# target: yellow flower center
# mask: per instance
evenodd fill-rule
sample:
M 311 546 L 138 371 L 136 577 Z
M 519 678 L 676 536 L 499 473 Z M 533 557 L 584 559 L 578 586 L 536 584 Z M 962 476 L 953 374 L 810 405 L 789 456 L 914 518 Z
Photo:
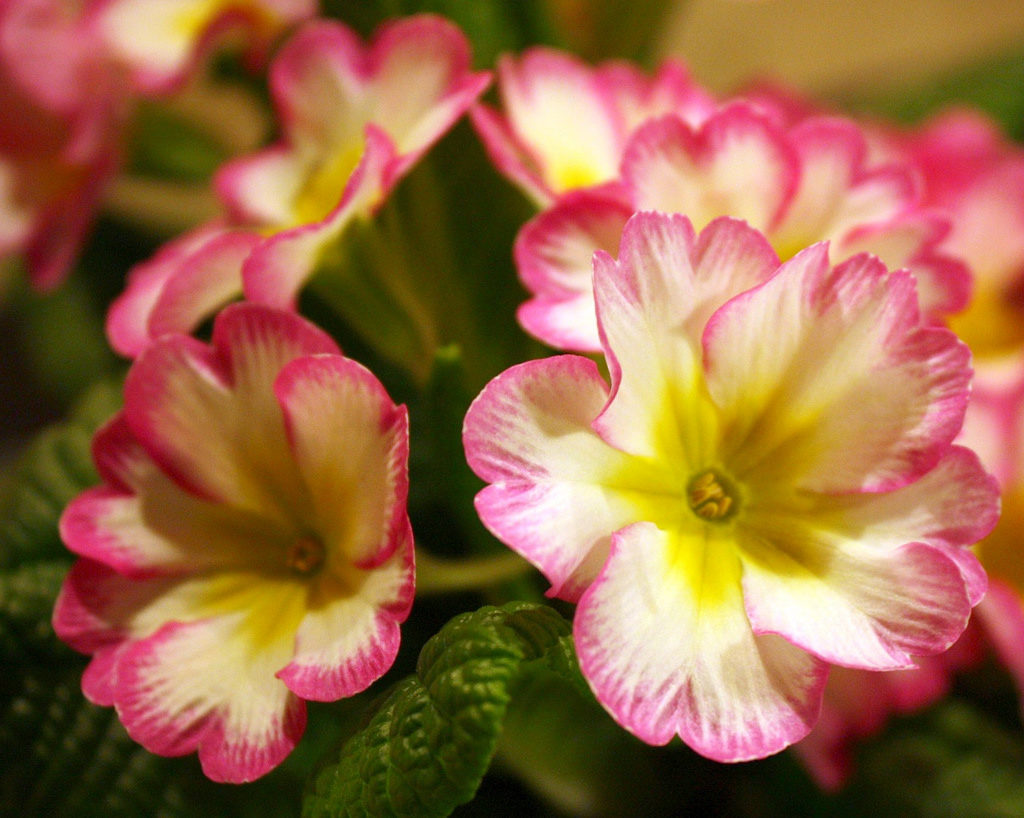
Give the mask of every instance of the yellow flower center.
M 710 522 L 724 522 L 735 516 L 739 507 L 739 492 L 732 482 L 716 470 L 708 469 L 697 474 L 689 483 L 687 490 L 687 499 L 691 511 L 702 520 Z
M 323 220 L 339 203 L 346 186 L 363 153 L 364 145 L 361 139 L 350 144 L 338 147 L 335 153 L 325 157 L 312 167 L 305 181 L 291 204 L 295 225 L 310 224 Z
M 289 547 L 286 557 L 286 564 L 293 572 L 303 575 L 310 575 L 316 573 L 322 566 L 325 559 L 325 548 L 320 540 L 312 536 L 306 536 L 297 540 Z
M 966 310 L 950 318 L 949 325 L 970 347 L 976 356 L 997 355 L 1015 350 L 1024 340 L 1024 300 L 1018 292 L 986 282 L 982 276 L 978 275 L 976 289 Z

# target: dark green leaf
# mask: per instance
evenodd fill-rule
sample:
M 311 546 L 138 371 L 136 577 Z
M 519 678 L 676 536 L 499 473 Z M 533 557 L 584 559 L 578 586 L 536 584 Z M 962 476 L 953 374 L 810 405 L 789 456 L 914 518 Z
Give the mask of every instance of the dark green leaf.
M 340 18 L 368 37 L 385 19 L 418 13 L 435 13 L 452 20 L 463 30 L 473 47 L 474 63 L 479 67 L 491 67 L 499 53 L 506 51 L 517 51 L 536 43 L 559 44 L 557 30 L 550 18 L 549 3 L 542 0 L 437 0 L 324 0 L 325 13 Z
M 1019 49 L 994 59 L 950 74 L 895 97 L 848 99 L 851 106 L 862 111 L 891 116 L 904 121 L 917 121 L 945 107 L 957 105 L 977 107 L 995 118 L 1010 136 L 1019 140 L 1024 138 L 1024 55 Z
M 133 173 L 185 182 L 201 182 L 207 180 L 228 156 L 227 150 L 212 136 L 180 116 L 176 116 L 164 105 L 148 103 L 140 105 L 135 120 L 135 136 L 129 165 Z
M 313 779 L 302 810 L 306 818 L 365 815 L 445 816 L 474 795 L 495 751 L 508 706 L 517 686 L 536 673 L 552 673 L 586 690 L 572 648 L 569 623 L 550 607 L 519 602 L 498 608 L 490 607 L 456 617 L 423 647 L 415 674 L 396 685 L 363 729 L 344 743 L 338 760 L 323 767 Z
M 120 387 L 104 382 L 90 390 L 69 419 L 42 432 L 25 452 L 10 478 L 0 501 L 0 570 L 10 570 L 27 561 L 69 557 L 60 540 L 57 528 L 59 518 L 66 503 L 83 490 L 99 481 L 91 461 L 90 449 L 93 432 L 120 404 Z
M 864 747 L 858 762 L 858 775 L 843 799 L 858 806 L 859 813 L 880 816 L 927 816 L 937 818 L 964 816 L 1009 817 L 1024 815 L 1024 744 L 1019 733 L 1012 733 L 962 701 L 949 700 L 923 715 L 894 725 L 887 733 Z

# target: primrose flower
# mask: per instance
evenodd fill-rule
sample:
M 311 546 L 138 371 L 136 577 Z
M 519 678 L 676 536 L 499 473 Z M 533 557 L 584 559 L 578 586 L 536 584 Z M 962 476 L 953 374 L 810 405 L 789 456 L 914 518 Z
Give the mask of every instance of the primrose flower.
M 125 100 L 118 73 L 107 61 L 90 22 L 91 3 L 81 6 L 58 0 L 13 0 L 0 5 L 0 102 L 4 110 L 0 122 L 0 259 L 18 254 L 24 258 L 32 284 L 39 290 L 51 290 L 64 280 L 93 221 L 101 195 L 119 165 L 120 130 L 125 114 Z
M 698 124 L 715 109 L 711 96 L 692 81 L 682 63 L 667 60 L 651 78 L 626 62 L 614 61 L 592 68 L 570 54 L 536 46 L 517 58 L 507 54 L 499 60 L 497 71 L 503 114 L 483 104 L 474 105 L 469 114 L 495 166 L 541 207 L 549 206 L 559 195 L 574 189 L 613 185 L 618 176 L 619 164 L 628 136 L 646 119 L 671 112 Z
M 131 69 L 136 87 L 143 93 L 161 93 L 173 90 L 187 79 L 204 54 L 227 30 L 239 28 L 246 30 L 249 61 L 258 64 L 272 40 L 288 26 L 316 14 L 317 0 L 158 0 L 111 0 L 98 17 L 98 24 L 113 55 Z
M 953 673 L 976 664 L 991 647 L 1020 688 L 1024 687 L 1024 558 L 1019 532 L 1024 519 L 1024 335 L 1020 293 L 1024 268 L 1024 155 L 1005 140 L 991 122 L 970 111 L 949 111 L 907 134 L 884 129 L 878 136 L 881 149 L 912 161 L 923 184 L 924 200 L 951 218 L 951 229 L 942 242 L 942 249 L 967 261 L 975 276 L 972 297 L 966 309 L 947 320 L 971 349 L 976 374 L 960 440 L 974 449 L 1002 487 L 1002 515 L 994 530 L 973 549 L 989 574 L 989 591 L 977 607 L 967 632 L 949 653 L 925 660 L 919 668 L 882 676 L 849 670 L 829 680 L 821 719 L 809 736 L 794 749 L 815 778 L 826 790 L 840 787 L 851 769 L 854 743 L 880 729 L 891 713 L 914 711 L 940 698 L 949 687 Z
M 820 717 L 811 732 L 793 747 L 793 751 L 822 789 L 835 792 L 843 785 L 853 768 L 855 745 L 861 740 L 881 730 L 891 714 L 918 711 L 939 700 L 949 692 L 954 673 L 977 663 L 983 655 L 974 618 L 958 641 L 945 653 L 933 656 L 918 657 L 916 668 L 880 673 L 844 668 L 833 668 L 825 688 Z M 987 594 L 974 613 L 989 599 Z
M 281 142 L 254 155 L 230 162 L 218 174 L 217 185 L 229 217 L 218 224 L 204 226 L 196 235 L 209 240 L 214 229 L 251 234 L 252 250 L 238 258 L 238 239 L 219 242 L 185 240 L 195 252 L 183 253 L 174 269 L 164 266 L 159 288 L 149 273 L 130 285 L 108 316 L 108 334 L 114 347 L 126 355 L 138 354 L 140 339 L 155 337 L 159 328 L 188 332 L 210 314 L 210 304 L 221 304 L 244 293 L 252 301 L 288 308 L 324 253 L 338 241 L 353 220 L 369 218 L 401 178 L 454 123 L 489 82 L 489 74 L 471 72 L 468 42 L 457 27 L 438 17 L 421 15 L 386 24 L 365 48 L 351 29 L 330 20 L 308 23 L 284 45 L 270 66 L 270 86 L 284 132 Z M 164 300 L 153 289 L 185 287 L 174 282 L 184 276 L 196 298 L 191 309 L 176 310 L 172 316 L 161 315 Z
M 975 449 L 1002 486 L 1003 514 L 996 528 L 976 549 L 992 580 L 990 591 L 979 608 L 977 618 L 987 642 L 993 646 L 1020 689 L 1024 691 L 1024 551 L 1018 534 L 1024 518 L 1024 301 L 1024 151 L 1003 136 L 996 125 L 978 113 L 953 109 L 934 118 L 918 130 L 902 135 L 900 147 L 920 171 L 926 201 L 949 215 L 952 227 L 941 248 L 965 260 L 974 274 L 974 292 L 966 309 L 948 319 L 950 325 L 972 350 L 976 372 L 971 404 L 967 412 L 962 440 Z
M 72 500 L 60 523 L 66 545 L 81 556 L 66 579 L 53 614 L 56 633 L 72 647 L 93 655 L 82 681 L 84 694 L 96 704 L 113 705 L 129 734 L 153 753 L 179 755 L 197 751 L 205 773 L 217 781 L 242 782 L 261 776 L 283 760 L 305 729 L 305 700 L 329 701 L 358 693 L 382 675 L 393 662 L 414 591 L 412 535 L 406 510 L 408 439 L 407 411 L 394 405 L 372 373 L 342 355 L 328 336 L 296 315 L 244 303 L 226 308 L 215 320 L 211 347 L 187 336 L 165 335 L 136 360 L 125 383 L 125 407 L 94 438 L 94 458 L 104 483 Z
M 984 537 L 998 516 L 996 487 L 971 451 L 951 444 L 961 425 L 970 381 L 969 353 L 950 331 L 921 324 L 913 278 L 864 253 L 832 267 L 827 244 L 813 245 L 781 265 L 765 237 L 737 219 L 716 218 L 697 236 L 686 217 L 642 212 L 625 224 L 618 262 L 605 252 L 595 255 L 594 284 L 599 328 L 612 379 L 610 388 L 587 357 L 561 356 L 524 363 L 501 374 L 487 386 L 466 414 L 464 439 L 468 462 L 489 484 L 477 497 L 477 512 L 495 535 L 538 567 L 552 583 L 550 594 L 579 602 L 573 629 L 581 668 L 599 700 L 621 724 L 647 742 L 661 745 L 677 734 L 698 753 L 731 762 L 768 755 L 805 736 L 817 717 L 829 664 L 883 671 L 914 667 L 914 656 L 940 653 L 958 637 L 985 588 L 985 575 L 966 545 Z
M 698 229 L 723 214 L 746 220 L 765 234 L 783 260 L 816 241 L 828 240 L 833 261 L 845 259 L 864 251 L 876 254 L 891 268 L 906 267 L 916 275 L 923 310 L 929 315 L 945 315 L 962 308 L 968 295 L 970 277 L 962 262 L 939 251 L 938 244 L 949 228 L 943 216 L 920 209 L 911 167 L 898 165 L 868 166 L 866 139 L 854 122 L 831 117 L 812 117 L 788 128 L 750 104 L 733 103 L 694 126 L 673 115 L 650 121 L 639 129 L 625 146 L 621 167 L 621 195 L 612 196 L 596 191 L 582 191 L 566 197 L 525 225 L 516 243 L 516 258 L 520 276 L 533 297 L 519 309 L 519 320 L 527 331 L 557 348 L 590 351 L 600 350 L 591 286 L 591 255 L 596 248 L 615 253 L 623 224 L 633 211 L 652 210 L 685 214 Z

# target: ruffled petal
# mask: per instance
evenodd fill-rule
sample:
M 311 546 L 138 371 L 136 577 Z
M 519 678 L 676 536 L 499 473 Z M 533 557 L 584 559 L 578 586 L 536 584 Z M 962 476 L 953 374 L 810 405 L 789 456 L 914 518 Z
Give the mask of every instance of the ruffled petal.
M 861 255 L 830 270 L 826 245 L 815 245 L 782 266 L 774 278 L 727 303 L 707 324 L 704 340 L 708 387 L 723 416 L 724 456 L 737 478 L 769 489 L 785 474 L 785 483 L 823 492 L 886 491 L 911 483 L 934 466 L 962 424 L 970 378 L 969 351 L 950 331 L 920 325 L 913 279 L 904 272 L 888 273 L 877 259 Z
M 753 634 L 744 612 L 740 584 L 740 563 L 731 547 L 714 537 L 708 526 L 698 535 L 671 534 L 641 522 L 616 534 L 607 564 L 580 602 L 573 629 L 581 668 L 597 697 L 619 723 L 650 744 L 666 744 L 676 733 L 696 751 L 718 761 L 737 761 L 768 756 L 805 736 L 817 717 L 828 667 L 777 636 Z
M 384 190 L 386 169 L 394 156 L 394 147 L 387 136 L 371 126 L 367 129 L 365 151 L 339 197 L 338 205 L 323 220 L 286 230 L 271 237 L 255 248 L 243 267 L 243 286 L 246 297 L 255 302 L 292 310 L 302 287 L 316 271 L 323 253 L 332 243 L 340 239 L 346 227 L 356 218 L 368 215 L 379 202 Z
M 704 386 L 697 339 L 705 316 L 722 301 L 766 276 L 774 266 L 774 255 L 758 233 L 734 220 L 724 219 L 710 226 L 698 241 L 686 217 L 642 212 L 631 218 L 624 229 L 618 262 L 601 252 L 595 256 L 594 284 L 599 328 L 613 380 L 611 399 L 594 426 L 604 439 L 628 452 L 676 463 L 684 471 L 712 463 L 718 432 L 716 418 Z
M 923 541 L 940 548 L 959 566 L 967 585 L 971 605 L 977 604 L 987 587 L 987 578 L 976 557 L 963 546 L 977 543 L 993 529 L 999 518 L 999 487 L 994 478 L 985 471 L 976 455 L 964 447 L 952 446 L 935 467 L 918 480 L 892 492 L 820 497 L 812 513 L 805 506 L 792 509 L 798 515 L 813 516 L 817 523 L 849 539 L 869 543 L 875 548 L 892 549 L 912 541 Z
M 406 501 L 408 490 L 408 416 L 405 408 L 396 406 L 372 373 L 356 362 L 337 355 L 302 357 L 284 367 L 273 386 L 283 411 L 289 444 L 312 503 L 316 531 L 331 552 L 343 562 L 369 568 L 388 559 L 405 537 L 407 526 Z
M 521 307 L 517 315 L 525 329 L 556 348 L 587 352 L 601 351 L 600 339 L 596 321 L 592 281 L 594 251 L 601 250 L 617 255 L 623 228 L 633 212 L 632 207 L 618 200 L 578 191 L 562 197 L 557 204 L 541 213 L 525 225 L 516 240 L 514 252 L 519 275 L 524 284 L 533 294 L 533 298 Z
M 370 93 L 373 109 L 370 120 L 391 137 L 401 158 L 391 173 L 390 181 L 403 173 L 439 138 L 482 92 L 490 81 L 490 73 L 472 73 L 469 45 L 460 29 L 445 19 L 431 15 L 419 15 L 387 24 L 377 36 L 368 60 L 373 79 Z
M 958 565 L 939 548 L 916 542 L 885 551 L 856 540 L 848 540 L 791 520 L 774 526 L 760 516 L 743 525 L 743 585 L 747 611 L 755 632 L 778 634 L 830 663 L 876 670 L 887 670 L 914 667 L 913 655 L 935 654 L 949 647 L 965 629 L 971 609 L 965 582 Z
M 293 660 L 276 675 L 295 693 L 306 700 L 332 701 L 360 692 L 385 673 L 393 664 L 400 642 L 399 626 L 407 616 L 413 600 L 415 582 L 414 577 L 412 533 L 407 521 L 401 539 L 386 561 L 366 572 L 355 569 L 325 573 L 311 589 L 307 612 L 297 632 Z
M 678 118 L 670 116 L 654 120 L 640 128 L 630 140 L 622 159 L 622 175 L 638 210 L 653 210 L 685 214 L 698 230 L 717 217 L 727 215 L 746 221 L 759 230 L 769 230 L 780 216 L 797 183 L 798 167 L 796 155 L 771 123 L 750 107 L 742 104 L 728 107 L 706 121 L 699 130 L 694 130 Z
M 298 356 L 322 352 L 337 353 L 337 346 L 322 331 L 295 315 L 243 303 L 224 309 L 215 322 L 212 348 L 184 336 L 166 336 L 147 349 L 130 372 L 125 385 L 125 415 L 133 433 L 165 473 L 188 490 L 204 498 L 216 501 L 230 500 L 237 507 L 285 521 L 303 512 L 303 502 L 280 411 L 271 387 L 283 365 Z
M 154 753 L 176 756 L 198 750 L 206 774 L 214 780 L 236 782 L 252 780 L 279 764 L 301 736 L 305 720 L 304 706 L 274 674 L 289 662 L 295 633 L 305 612 L 303 583 L 289 579 L 273 580 L 256 573 L 213 573 L 185 579 L 130 580 L 91 560 L 79 560 L 65 581 L 55 609 L 54 626 L 59 636 L 77 649 L 96 654 L 83 680 L 83 692 L 99 704 L 114 704 L 130 736 Z
M 118 658 L 116 709 L 129 735 L 149 750 L 160 755 L 183 755 L 197 750 L 204 773 L 214 781 L 238 783 L 254 780 L 275 767 L 289 754 L 305 730 L 305 704 L 273 674 L 287 659 L 288 644 L 277 650 L 252 654 L 248 645 L 237 637 L 241 616 L 224 616 L 192 623 L 169 622 L 149 638 L 130 644 Z
M 869 252 L 879 257 L 889 269 L 906 268 L 915 275 L 921 312 L 927 316 L 945 316 L 962 311 L 968 304 L 973 286 L 972 273 L 961 259 L 940 252 L 935 249 L 948 230 L 949 225 L 946 220 L 933 214 L 915 212 L 890 219 L 882 223 L 859 227 L 847 232 L 835 246 L 834 251 L 841 259 L 863 252 Z
M 492 484 L 477 495 L 476 506 L 482 521 L 496 536 L 541 569 L 552 584 L 551 594 L 575 600 L 604 563 L 611 532 L 652 512 L 652 500 L 641 493 L 647 488 L 659 486 L 659 477 L 604 443 L 589 426 L 607 399 L 607 387 L 591 360 L 573 356 L 561 356 L 526 363 L 512 368 L 492 381 L 470 407 L 465 420 L 463 438 L 468 462 L 476 474 Z
M 185 259 L 177 271 L 167 280 L 153 306 L 149 321 L 150 336 L 156 338 L 169 333 L 189 333 L 217 312 L 219 308 L 242 295 L 242 270 L 244 262 L 261 238 L 257 234 L 231 231 L 214 237 Z
M 127 357 L 136 357 L 154 338 L 150 322 L 154 308 L 169 280 L 178 274 L 192 254 L 223 233 L 224 228 L 218 224 L 207 224 L 166 243 L 152 258 L 133 267 L 129 272 L 125 289 L 113 302 L 107 315 L 106 332 L 112 346 L 119 353 Z
M 291 224 L 294 219 L 293 204 L 302 188 L 309 169 L 307 157 L 298 155 L 288 146 L 276 145 L 252 155 L 231 160 L 220 167 L 214 178 L 214 185 L 218 195 L 225 204 L 234 223 L 262 226 L 272 229 Z
M 624 136 L 623 126 L 607 90 L 600 86 L 589 68 L 570 55 L 550 49 L 535 47 L 525 52 L 517 60 L 509 55 L 501 58 L 498 64 L 499 89 L 512 130 L 529 151 L 549 196 L 572 189 L 600 184 L 616 178 Z

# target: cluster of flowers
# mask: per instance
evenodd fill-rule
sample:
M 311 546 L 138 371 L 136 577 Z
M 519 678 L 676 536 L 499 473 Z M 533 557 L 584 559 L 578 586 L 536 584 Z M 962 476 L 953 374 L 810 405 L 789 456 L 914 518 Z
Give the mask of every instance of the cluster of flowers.
M 536 202 L 539 213 L 522 227 L 513 254 L 530 299 L 518 310 L 523 329 L 566 354 L 523 363 L 495 377 L 468 410 L 463 437 L 469 465 L 488 485 L 476 498 L 479 516 L 495 535 L 541 570 L 555 596 L 578 604 L 573 630 L 581 667 L 598 700 L 625 729 L 656 745 L 678 736 L 700 753 L 723 762 L 764 757 L 796 742 L 823 784 L 839 783 L 846 740 L 877 725 L 889 708 L 918 705 L 940 694 L 956 660 L 937 657 L 960 637 L 988 582 L 972 546 L 997 524 L 1000 484 L 1010 510 L 1021 505 L 1024 348 L 1015 295 L 1024 260 L 1024 183 L 1024 159 L 982 122 L 958 115 L 907 134 L 828 115 L 766 91 L 717 100 L 672 62 L 649 76 L 622 62 L 590 68 L 569 55 L 539 48 L 497 64 L 498 110 L 477 101 L 492 76 L 471 71 L 468 43 L 454 25 L 425 15 L 390 23 L 367 45 L 336 21 L 309 21 L 275 54 L 268 75 L 283 134 L 279 144 L 223 167 L 215 181 L 224 216 L 170 243 L 132 273 L 107 322 L 112 346 L 133 359 L 122 411 L 96 435 L 93 454 L 104 483 L 73 500 L 60 523 L 64 542 L 81 557 L 65 581 L 53 619 L 59 636 L 93 657 L 82 682 L 90 700 L 115 707 L 130 735 L 156 753 L 196 752 L 211 779 L 249 781 L 279 764 L 303 733 L 305 700 L 335 700 L 367 688 L 391 666 L 414 593 L 413 540 L 407 509 L 408 422 L 377 379 L 295 311 L 295 295 L 353 222 L 369 219 L 419 157 L 467 110 L 496 167 Z M 980 623 L 1024 683 L 1021 572 L 1010 521 L 986 539 L 978 552 L 994 577 Z M 137 49 L 163 61 L 135 69 L 136 88 L 159 86 L 191 62 L 222 24 L 243 11 L 264 26 L 309 15 L 305 3 L 196 2 L 186 41 Z M 26 230 L 43 234 L 56 209 L 95 204 L 64 189 L 25 218 Z M 108 31 L 168 4 L 101 3 Z M 970 406 L 971 354 L 949 323 L 974 347 L 980 374 Z M 186 334 L 215 314 L 210 344 Z M 128 47 L 104 65 L 131 66 Z M 147 36 L 184 28 L 151 22 Z

